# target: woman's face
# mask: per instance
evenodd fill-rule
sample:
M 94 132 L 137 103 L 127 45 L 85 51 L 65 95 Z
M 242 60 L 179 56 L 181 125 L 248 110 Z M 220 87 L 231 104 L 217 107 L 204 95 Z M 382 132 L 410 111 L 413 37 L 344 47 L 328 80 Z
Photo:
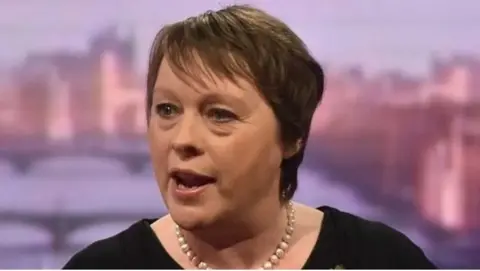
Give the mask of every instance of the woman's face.
M 279 128 L 274 113 L 256 89 L 245 81 L 239 80 L 239 86 L 229 81 L 216 78 L 208 81 L 205 77 L 206 86 L 200 86 L 192 81 L 187 84 L 176 75 L 167 61 L 163 61 L 159 70 L 154 92 L 148 135 L 154 172 L 165 203 L 174 221 L 186 229 L 200 228 L 209 224 L 238 216 L 240 210 L 252 210 L 254 206 L 266 201 L 278 200 L 279 190 L 280 165 L 283 158 L 283 150 L 279 135 Z

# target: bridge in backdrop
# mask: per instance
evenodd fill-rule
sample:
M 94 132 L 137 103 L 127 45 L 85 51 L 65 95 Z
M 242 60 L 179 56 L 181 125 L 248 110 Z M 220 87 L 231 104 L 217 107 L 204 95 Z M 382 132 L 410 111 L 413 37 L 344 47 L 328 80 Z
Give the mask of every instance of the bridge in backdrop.
M 115 160 L 123 164 L 131 174 L 140 173 L 149 162 L 148 147 L 145 139 L 102 139 L 77 140 L 61 142 L 57 141 L 40 140 L 35 138 L 26 138 L 5 140 L 0 137 L 0 160 L 6 161 L 19 173 L 27 174 L 36 162 L 48 159 L 55 158 L 81 157 L 111 159 Z

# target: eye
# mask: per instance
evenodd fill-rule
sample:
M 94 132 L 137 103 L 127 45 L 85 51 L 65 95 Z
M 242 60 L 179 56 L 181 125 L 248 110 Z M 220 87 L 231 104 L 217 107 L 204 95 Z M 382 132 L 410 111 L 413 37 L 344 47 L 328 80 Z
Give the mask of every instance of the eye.
M 212 120 L 219 123 L 225 123 L 233 121 L 238 119 L 238 118 L 235 114 L 228 110 L 219 108 L 213 108 L 208 111 L 207 116 Z
M 161 117 L 166 119 L 174 117 L 175 115 L 179 113 L 179 109 L 176 105 L 169 103 L 162 103 L 156 105 L 155 108 L 156 113 Z

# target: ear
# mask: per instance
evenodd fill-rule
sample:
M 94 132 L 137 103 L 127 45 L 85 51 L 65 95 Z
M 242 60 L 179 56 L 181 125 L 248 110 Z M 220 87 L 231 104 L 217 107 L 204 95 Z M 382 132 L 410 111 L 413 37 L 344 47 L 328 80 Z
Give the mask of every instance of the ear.
M 286 147 L 284 151 L 283 158 L 286 159 L 290 158 L 299 152 L 302 147 L 303 143 L 302 139 L 298 139 L 294 144 L 290 144 L 287 146 Z

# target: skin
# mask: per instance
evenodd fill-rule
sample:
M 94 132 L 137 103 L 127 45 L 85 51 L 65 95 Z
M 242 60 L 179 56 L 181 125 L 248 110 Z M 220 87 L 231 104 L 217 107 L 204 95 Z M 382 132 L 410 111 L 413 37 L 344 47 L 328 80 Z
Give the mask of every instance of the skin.
M 164 59 L 160 67 L 153 96 L 153 103 L 148 131 L 148 137 L 155 176 L 169 214 L 152 224 L 152 228 L 167 251 L 179 264 L 186 268 L 192 267 L 185 255 L 179 249 L 174 231 L 175 222 L 181 227 L 192 250 L 212 267 L 233 268 L 252 268 L 261 266 L 272 253 L 284 233 L 286 225 L 286 211 L 279 199 L 280 164 L 283 159 L 294 154 L 297 148 L 286 148 L 280 140 L 279 126 L 274 114 L 258 90 L 246 81 L 238 78 L 238 84 L 214 76 L 212 80 L 204 78 L 205 84 L 201 84 L 182 76 Z M 291 251 L 297 251 L 298 256 L 290 260 L 285 259 L 284 264 L 301 267 L 307 258 L 317 238 L 323 214 L 315 209 L 296 204 L 298 224 Z M 187 169 L 216 178 L 216 182 L 206 186 L 200 195 L 186 200 L 175 197 L 176 182 L 168 175 L 173 168 Z

